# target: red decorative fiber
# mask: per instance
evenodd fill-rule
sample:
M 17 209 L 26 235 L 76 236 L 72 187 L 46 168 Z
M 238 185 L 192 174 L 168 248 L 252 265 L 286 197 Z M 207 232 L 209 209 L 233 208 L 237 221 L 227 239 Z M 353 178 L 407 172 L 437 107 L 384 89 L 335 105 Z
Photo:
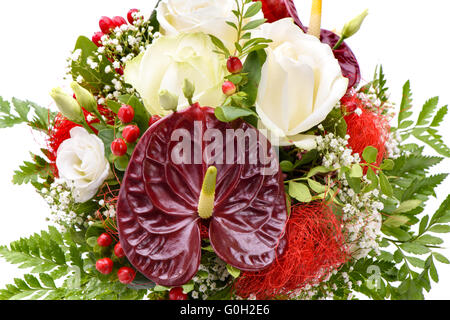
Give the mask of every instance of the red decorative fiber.
M 267 300 L 272 299 L 287 299 L 290 295 L 295 294 L 307 285 L 319 282 L 331 272 L 347 261 L 348 255 L 345 249 L 344 235 L 341 230 L 341 220 L 337 218 L 329 204 L 318 202 L 293 206 L 286 228 L 288 243 L 286 252 L 273 263 L 268 269 L 258 272 L 243 272 L 235 284 L 236 295 L 247 299 L 254 294 L 257 299 Z
M 363 100 L 354 92 L 352 92 L 342 98 L 341 102 L 345 112 L 346 113 L 345 120 L 347 124 L 347 133 L 350 137 L 349 142 L 349 146 L 353 151 L 361 156 L 366 147 L 371 146 L 378 150 L 376 165 L 379 166 L 385 157 L 386 155 L 386 142 L 389 140 L 390 128 L 388 120 L 382 113 L 382 108 L 378 108 L 368 101 Z M 362 111 L 360 115 L 354 111 L 358 109 Z
M 66 118 L 61 114 L 58 114 L 55 119 L 53 126 L 49 129 L 47 142 L 49 154 L 48 155 L 54 175 L 57 177 L 59 176 L 57 167 L 56 166 L 57 151 L 62 142 L 70 138 L 70 130 L 75 127 L 80 126 L 71 121 Z

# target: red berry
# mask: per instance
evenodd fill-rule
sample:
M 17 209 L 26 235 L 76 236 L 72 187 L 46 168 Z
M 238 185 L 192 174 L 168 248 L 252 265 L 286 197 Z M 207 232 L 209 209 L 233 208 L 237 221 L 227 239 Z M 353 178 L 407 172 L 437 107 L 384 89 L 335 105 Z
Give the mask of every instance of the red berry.
M 119 157 L 125 155 L 127 151 L 127 146 L 124 140 L 122 139 L 116 139 L 112 142 L 111 146 L 111 150 L 114 155 Z
M 155 123 L 161 119 L 161 117 L 157 115 L 152 115 L 154 116 L 150 117 L 149 122 L 149 126 L 153 125 Z
M 112 18 L 113 24 L 114 22 L 115 27 L 120 27 L 125 24 L 127 24 L 127 21 L 122 17 L 120 16 L 116 16 Z
M 133 17 L 133 13 L 138 12 L 140 11 L 137 9 L 133 9 L 129 10 L 129 11 L 127 15 L 127 18 L 130 24 L 133 24 L 135 20 Z
M 236 94 L 236 88 L 235 84 L 230 81 L 225 81 L 222 86 L 222 90 L 224 94 L 229 96 L 234 94 L 235 92 Z
M 101 38 L 105 35 L 104 34 L 103 32 L 97 32 L 93 35 L 92 40 L 98 47 L 101 47 L 102 46 L 101 42 Z
M 103 247 L 107 247 L 111 245 L 112 241 L 112 240 L 111 236 L 107 233 L 103 233 L 97 238 L 97 242 L 99 246 Z
M 126 255 L 125 254 L 122 247 L 120 242 L 119 242 L 115 245 L 114 249 L 114 253 L 118 258 L 122 258 Z
M 113 268 L 113 261 L 109 258 L 105 258 L 98 260 L 96 263 L 96 269 L 101 273 L 106 275 L 111 273 Z
M 137 126 L 133 125 L 129 125 L 125 127 L 122 133 L 123 138 L 124 138 L 127 143 L 133 143 L 139 138 L 140 134 L 140 130 Z
M 127 284 L 131 283 L 134 279 L 136 274 L 134 270 L 132 268 L 128 267 L 123 267 L 119 269 L 117 274 L 118 276 L 119 281 L 123 284 Z
M 104 16 L 100 18 L 99 24 L 100 28 L 103 33 L 105 34 L 109 34 L 115 27 L 115 25 L 113 21 L 108 17 Z
M 169 293 L 169 299 L 172 300 L 187 300 L 188 298 L 187 294 L 183 293 L 183 289 L 180 287 L 175 287 L 177 288 L 172 288 Z
M 229 72 L 235 74 L 235 73 L 239 73 L 242 71 L 243 67 L 243 65 L 241 61 L 238 57 L 230 57 L 227 62 L 227 68 Z
M 135 113 L 134 109 L 131 106 L 127 105 L 122 105 L 118 112 L 118 117 L 122 122 L 123 123 L 129 123 L 134 119 Z

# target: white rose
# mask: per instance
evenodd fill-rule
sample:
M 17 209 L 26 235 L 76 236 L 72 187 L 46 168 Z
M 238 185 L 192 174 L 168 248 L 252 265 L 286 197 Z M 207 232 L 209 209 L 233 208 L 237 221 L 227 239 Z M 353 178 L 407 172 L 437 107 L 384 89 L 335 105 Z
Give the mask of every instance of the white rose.
M 87 130 L 81 127 L 75 127 L 70 132 L 71 137 L 63 142 L 58 149 L 56 163 L 59 173 L 61 179 L 67 182 L 73 189 L 74 193 L 73 195 L 76 202 L 81 203 L 88 201 L 95 196 L 99 188 L 108 177 L 110 173 L 110 166 L 108 161 L 105 157 L 104 146 L 103 142 L 95 135 L 87 133 Z
M 133 86 L 140 94 L 148 111 L 153 115 L 166 115 L 171 112 L 163 109 L 160 104 L 159 97 L 161 92 L 168 92 L 179 96 L 178 111 L 188 107 L 189 103 L 185 98 L 182 91 L 184 80 L 188 79 L 195 84 L 195 94 L 193 98 L 194 102 L 198 102 L 203 106 L 214 107 L 220 105 L 224 98 L 221 87 L 227 73 L 226 66 L 226 61 L 224 57 L 214 53 L 215 47 L 209 36 L 203 33 L 192 33 L 188 34 L 180 34 L 176 36 L 163 36 L 154 41 L 144 53 L 127 63 L 124 71 L 125 81 Z
M 162 35 L 175 35 L 181 33 L 190 33 L 201 32 L 214 35 L 223 41 L 229 48 L 233 48 L 237 37 L 236 30 L 227 25 L 225 21 L 235 21 L 236 18 L 232 12 L 236 7 L 236 0 L 162 0 L 157 7 L 157 19 L 160 24 Z
M 261 119 L 260 127 L 269 130 L 276 139 L 279 145 L 290 145 L 294 144 L 300 148 L 311 149 L 315 147 L 315 136 L 301 134 L 321 123 L 347 91 L 348 79 L 342 76 L 341 68 L 330 47 L 326 44 L 321 43 L 317 38 L 306 34 L 295 24 L 291 18 L 286 18 L 270 24 L 264 24 L 257 35 L 274 41 L 266 49 L 267 59 L 262 69 L 262 75 L 256 105 L 256 110 Z

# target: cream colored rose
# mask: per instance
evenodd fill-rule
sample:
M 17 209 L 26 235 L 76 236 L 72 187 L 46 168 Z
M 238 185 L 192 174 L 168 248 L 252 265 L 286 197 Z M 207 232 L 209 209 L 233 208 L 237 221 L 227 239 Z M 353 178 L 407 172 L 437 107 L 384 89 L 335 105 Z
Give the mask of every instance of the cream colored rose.
M 347 90 L 348 80 L 342 76 L 341 68 L 330 47 L 326 44 L 321 43 L 317 38 L 306 34 L 298 27 L 294 23 L 292 19 L 286 18 L 270 24 L 264 24 L 256 35 L 273 40 L 266 49 L 267 59 L 262 69 L 262 75 L 256 105 L 256 110 L 261 119 L 259 127 L 267 129 L 277 138 L 279 145 L 290 145 L 294 144 L 301 148 L 310 149 L 315 148 L 315 137 L 302 134 L 322 122 L 343 96 Z
M 209 36 L 203 33 L 191 33 L 172 36 L 163 36 L 154 41 L 144 53 L 127 63 L 124 71 L 125 81 L 133 86 L 140 94 L 148 111 L 153 115 L 166 115 L 171 112 L 164 109 L 160 104 L 160 93 L 168 92 L 179 96 L 178 111 L 188 107 L 188 102 L 184 97 L 182 90 L 185 78 L 189 80 L 195 84 L 195 94 L 193 100 L 204 106 L 214 107 L 220 105 L 224 98 L 221 87 L 224 78 L 227 73 L 226 68 L 226 61 L 224 57 L 214 53 L 215 47 Z
M 57 152 L 57 157 L 56 164 L 59 172 L 60 178 L 68 183 L 73 189 L 73 194 L 75 202 L 82 203 L 87 201 L 94 197 L 99 188 L 108 177 L 110 173 L 110 166 L 108 161 L 105 157 L 103 142 L 95 135 L 87 133 L 87 130 L 81 127 L 75 127 L 70 132 L 71 137 L 63 142 L 60 146 Z
M 162 34 L 167 35 L 175 35 L 181 33 L 190 33 L 201 32 L 214 35 L 220 39 L 230 48 L 234 48 L 234 43 L 236 40 L 236 30 L 227 25 L 225 21 L 235 21 L 236 19 L 232 12 L 236 7 L 236 0 L 162 0 L 157 7 L 157 19 L 160 24 Z

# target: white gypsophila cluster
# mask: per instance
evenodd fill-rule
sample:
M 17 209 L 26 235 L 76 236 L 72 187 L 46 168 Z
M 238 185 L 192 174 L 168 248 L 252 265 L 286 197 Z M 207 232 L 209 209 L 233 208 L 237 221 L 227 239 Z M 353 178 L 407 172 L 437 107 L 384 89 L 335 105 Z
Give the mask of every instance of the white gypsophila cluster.
M 80 226 L 87 226 L 87 222 L 84 218 L 80 216 L 74 211 L 75 203 L 74 199 L 72 195 L 73 190 L 70 189 L 65 182 L 59 179 L 57 179 L 51 184 L 49 189 L 42 189 L 40 193 L 48 204 L 51 212 L 50 221 L 56 224 L 61 232 L 65 232 L 67 226 L 77 225 Z
M 385 145 L 388 158 L 395 159 L 399 157 L 400 157 L 401 153 L 399 146 L 401 142 L 400 132 L 391 132 L 389 136 L 389 139 L 387 140 Z
M 373 249 L 377 253 L 379 249 L 377 239 L 380 233 L 382 218 L 380 212 L 384 207 L 382 202 L 378 201 L 379 193 L 378 189 L 365 193 L 356 194 L 351 187 L 350 188 L 344 174 L 340 181 L 342 186 L 338 196 L 340 201 L 344 204 L 343 211 L 343 217 L 344 231 L 347 235 L 347 242 L 353 258 L 358 259 L 366 256 Z M 347 147 L 349 136 L 347 135 L 345 139 L 338 137 L 329 132 L 325 137 L 317 137 L 318 150 L 323 159 L 322 164 L 323 166 L 336 169 L 344 167 L 350 167 L 361 162 L 360 156 Z M 363 178 L 363 184 L 369 184 L 370 182 L 365 175 Z
M 85 62 L 92 69 L 105 74 L 113 76 L 111 81 L 112 85 L 104 84 L 97 96 L 95 96 L 99 105 L 104 104 L 107 99 L 117 99 L 119 96 L 127 94 L 136 94 L 135 90 L 130 86 L 126 84 L 122 75 L 125 64 L 146 50 L 153 40 L 152 27 L 149 20 L 146 21 L 140 12 L 134 12 L 133 15 L 134 20 L 133 24 L 125 24 L 112 30 L 110 34 L 102 36 L 101 41 L 102 46 L 99 47 L 93 56 L 88 57 Z M 82 50 L 76 49 L 67 60 L 68 64 L 67 71 L 68 76 L 72 74 L 72 63 L 81 63 Z M 102 61 L 106 57 L 112 64 L 107 66 L 102 70 L 99 69 Z M 82 76 L 78 75 L 75 80 L 81 84 L 85 81 Z
M 343 188 L 339 194 L 339 200 L 346 205 L 343 208 L 343 222 L 347 237 L 348 249 L 354 259 L 359 259 L 365 257 L 369 252 L 373 250 L 377 253 L 379 252 L 379 246 L 377 240 L 380 234 L 382 223 L 382 217 L 380 212 L 384 207 L 383 203 L 378 201 L 379 193 L 379 189 L 360 194 L 355 193 L 353 189 L 349 187 L 344 176 L 342 179 Z M 371 184 L 365 175 L 363 178 L 363 184 Z
M 322 165 L 328 168 L 338 169 L 344 167 L 348 167 L 355 163 L 359 163 L 360 159 L 359 154 L 353 154 L 353 151 L 347 147 L 348 143 L 349 136 L 348 135 L 344 138 L 339 137 L 331 133 L 327 133 L 324 137 L 320 136 L 316 137 L 317 148 L 319 152 L 322 156 Z M 323 126 L 319 124 L 319 129 L 323 130 Z
M 98 212 L 106 218 L 114 219 L 116 216 L 116 205 L 112 202 L 105 202 L 103 199 L 98 202 L 98 203 L 101 208 Z M 89 221 L 88 224 L 90 225 L 94 224 L 94 221 Z M 111 201 L 111 199 L 107 199 L 110 201 Z
M 225 287 L 228 283 L 230 276 L 226 267 L 226 263 L 216 257 L 209 259 L 208 264 L 200 264 L 198 273 L 192 280 L 194 283 L 194 290 L 190 292 L 193 299 L 202 299 L 204 300 Z

